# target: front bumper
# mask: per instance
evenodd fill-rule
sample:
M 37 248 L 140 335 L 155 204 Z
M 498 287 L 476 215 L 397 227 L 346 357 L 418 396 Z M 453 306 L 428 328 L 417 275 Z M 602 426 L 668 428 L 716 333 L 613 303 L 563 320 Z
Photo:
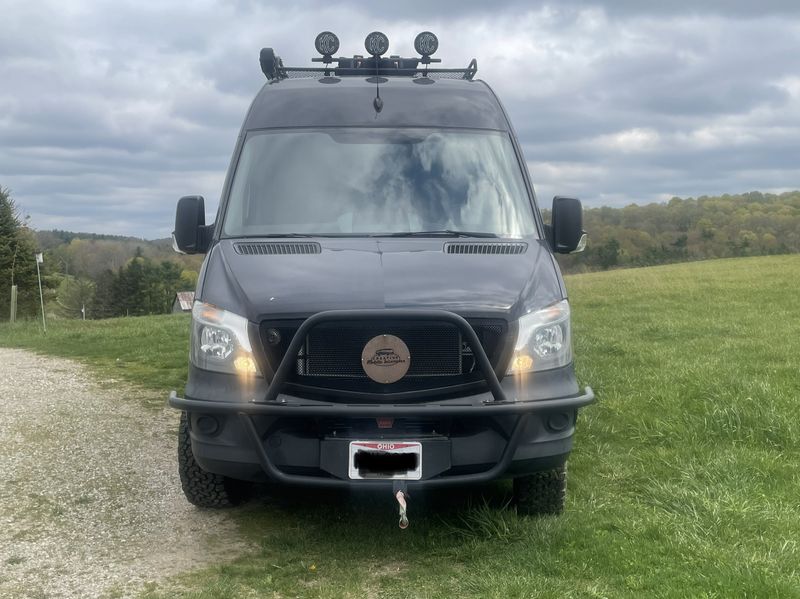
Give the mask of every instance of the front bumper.
M 517 475 L 561 465 L 570 451 L 578 408 L 591 404 L 595 398 L 589 386 L 579 393 L 571 366 L 537 374 L 522 385 L 510 377 L 500 381 L 469 323 L 452 312 L 408 310 L 369 311 L 322 312 L 307 319 L 296 334 L 270 384 L 259 390 L 249 389 L 246 395 L 234 393 L 234 378 L 192 370 L 187 390 L 194 398 L 180 398 L 172 391 L 168 405 L 189 413 L 193 455 L 203 469 L 235 478 L 254 480 L 267 479 L 287 484 L 320 487 L 393 485 L 391 480 L 350 480 L 347 473 L 347 449 L 351 440 L 415 440 L 423 443 L 422 481 L 403 481 L 409 488 L 432 487 L 486 482 L 505 475 Z M 346 319 L 361 320 L 375 318 L 444 320 L 460 328 L 464 339 L 471 345 L 488 390 L 460 398 L 409 402 L 400 397 L 367 397 L 358 402 L 313 400 L 286 394 L 286 380 L 306 332 L 321 321 Z M 394 430 L 376 429 L 376 419 L 422 422 L 429 428 L 413 431 L 400 425 Z M 348 424 L 344 432 L 329 424 L 332 420 Z
M 399 405 L 350 404 L 292 401 L 268 404 L 256 402 L 228 403 L 181 398 L 172 392 L 168 405 L 195 415 L 224 417 L 226 438 L 207 438 L 192 431 L 193 446 L 198 462 L 208 470 L 235 477 L 256 480 L 260 478 L 253 470 L 253 458 L 268 479 L 287 484 L 319 487 L 392 485 L 392 481 L 368 480 L 353 481 L 346 477 L 345 445 L 357 437 L 315 439 L 302 435 L 282 434 L 270 435 L 271 424 L 284 420 L 339 417 L 354 418 L 454 417 L 496 422 L 501 430 L 506 424 L 507 437 L 498 443 L 499 433 L 483 432 L 460 439 L 429 435 L 415 437 L 423 443 L 423 480 L 406 482 L 410 488 L 431 487 L 486 482 L 510 473 L 523 473 L 562 463 L 571 448 L 576 409 L 593 403 L 595 396 L 588 386 L 583 394 L 556 399 L 499 403 L 451 403 Z M 548 417 L 553 416 L 569 420 L 563 431 L 551 432 Z M 454 465 L 467 470 L 481 469 L 476 472 L 453 474 L 448 473 Z M 381 431 L 384 438 L 395 439 L 390 431 Z M 303 474 L 302 470 L 315 470 L 314 474 Z M 291 455 L 300 456 L 293 463 Z

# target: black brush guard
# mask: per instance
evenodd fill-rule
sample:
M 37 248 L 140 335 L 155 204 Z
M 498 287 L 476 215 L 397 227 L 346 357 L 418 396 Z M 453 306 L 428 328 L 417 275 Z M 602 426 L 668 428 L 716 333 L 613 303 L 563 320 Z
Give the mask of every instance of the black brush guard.
M 348 417 L 366 417 L 519 415 L 501 457 L 492 467 L 482 472 L 449 476 L 445 475 L 417 481 L 403 481 L 409 488 L 432 487 L 488 482 L 500 476 L 509 466 L 517 449 L 530 414 L 535 411 L 576 409 L 594 403 L 595 397 L 591 388 L 586 387 L 582 395 L 534 401 L 509 401 L 475 331 L 463 317 L 449 311 L 437 310 L 378 309 L 374 310 L 335 310 L 320 312 L 306 319 L 297 330 L 263 398 L 246 402 L 222 402 L 179 398 L 174 390 L 169 397 L 169 406 L 180 410 L 210 414 L 238 414 L 263 470 L 272 479 L 285 484 L 321 487 L 340 487 L 353 485 L 354 481 L 330 477 L 289 474 L 277 468 L 271 461 L 265 449 L 252 417 L 258 415 L 294 417 L 313 416 Z M 397 404 L 381 403 L 391 399 L 391 394 L 375 393 L 362 395 L 376 403 L 345 404 L 341 403 L 309 402 L 297 397 L 282 395 L 283 391 L 308 332 L 321 323 L 339 321 L 377 321 L 381 320 L 447 322 L 457 327 L 471 348 L 478 367 L 492 396 L 492 400 L 482 401 L 466 398 L 464 402 L 428 402 Z M 393 485 L 392 480 L 358 480 L 356 485 Z

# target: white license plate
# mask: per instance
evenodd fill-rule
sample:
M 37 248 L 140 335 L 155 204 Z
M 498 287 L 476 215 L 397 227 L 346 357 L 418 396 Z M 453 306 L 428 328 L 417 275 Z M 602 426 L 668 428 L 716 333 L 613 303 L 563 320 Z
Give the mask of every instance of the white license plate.
M 420 442 L 392 441 L 351 441 L 349 447 L 349 479 L 420 480 L 422 472 L 421 463 L 422 446 Z

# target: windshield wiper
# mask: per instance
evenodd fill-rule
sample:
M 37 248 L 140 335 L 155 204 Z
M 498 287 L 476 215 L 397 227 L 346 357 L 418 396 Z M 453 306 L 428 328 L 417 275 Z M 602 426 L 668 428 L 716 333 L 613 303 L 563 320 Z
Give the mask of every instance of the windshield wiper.
M 498 238 L 497 234 L 485 232 L 463 231 L 444 229 L 442 230 L 419 231 L 407 232 L 398 232 L 382 234 L 375 234 L 371 237 L 423 237 L 434 236 L 457 237 L 492 238 Z

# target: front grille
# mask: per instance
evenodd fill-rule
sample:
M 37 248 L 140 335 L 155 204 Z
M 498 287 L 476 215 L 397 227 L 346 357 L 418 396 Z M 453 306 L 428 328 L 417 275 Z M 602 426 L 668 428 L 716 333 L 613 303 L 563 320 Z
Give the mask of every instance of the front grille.
M 476 365 L 471 348 L 457 326 L 444 322 L 337 321 L 321 323 L 310 330 L 298 355 L 289 383 L 331 390 L 393 393 L 450 386 L 485 380 Z M 390 384 L 379 384 L 368 378 L 362 367 L 362 352 L 369 339 L 385 334 L 398 336 L 407 346 L 411 356 L 409 370 L 400 381 Z M 262 322 L 261 335 L 265 352 L 273 370 L 277 368 L 301 321 Z M 496 366 L 505 345 L 507 323 L 501 320 L 477 319 L 471 323 L 491 363 Z
M 366 343 L 372 338 L 382 334 L 395 335 L 405 342 L 412 357 L 407 378 L 457 375 L 462 373 L 461 344 L 461 335 L 457 327 L 448 324 L 428 323 L 416 325 L 366 326 L 362 323 L 331 323 L 320 325 L 311 330 L 297 361 L 297 374 L 301 376 L 367 378 L 361 365 L 362 351 Z

